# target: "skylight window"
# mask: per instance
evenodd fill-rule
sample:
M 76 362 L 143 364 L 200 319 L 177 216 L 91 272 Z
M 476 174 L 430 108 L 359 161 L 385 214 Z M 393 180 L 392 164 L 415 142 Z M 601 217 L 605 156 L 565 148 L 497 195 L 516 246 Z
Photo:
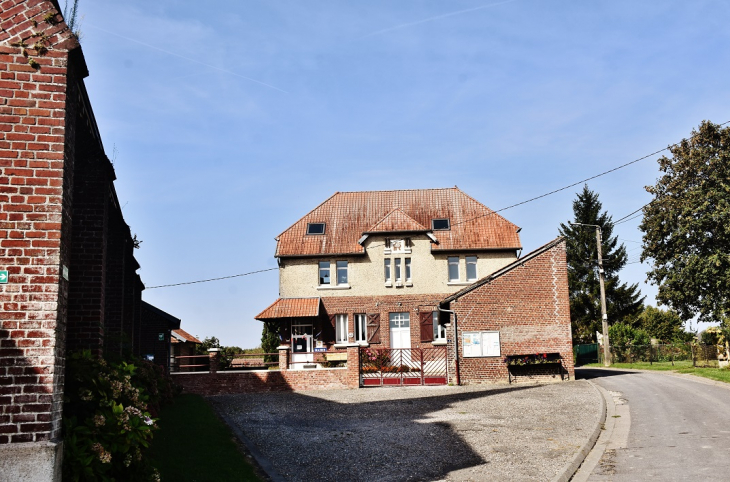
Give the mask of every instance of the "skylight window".
M 448 219 L 433 219 L 432 222 L 432 229 L 435 230 L 449 230 L 450 228 L 450 220 Z
M 324 234 L 325 230 L 325 223 L 308 223 L 307 227 L 307 231 L 306 234 L 309 235 L 320 235 Z

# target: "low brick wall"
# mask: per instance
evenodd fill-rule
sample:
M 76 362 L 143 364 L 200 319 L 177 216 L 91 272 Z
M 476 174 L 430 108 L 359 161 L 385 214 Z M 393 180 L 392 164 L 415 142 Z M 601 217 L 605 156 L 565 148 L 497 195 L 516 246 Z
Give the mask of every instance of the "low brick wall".
M 348 368 L 331 368 L 329 369 L 293 370 L 273 371 L 275 370 L 245 371 L 181 373 L 172 373 L 173 381 L 182 387 L 184 393 L 193 393 L 205 396 L 216 395 L 276 391 L 290 391 L 352 388 L 351 383 L 348 387 Z

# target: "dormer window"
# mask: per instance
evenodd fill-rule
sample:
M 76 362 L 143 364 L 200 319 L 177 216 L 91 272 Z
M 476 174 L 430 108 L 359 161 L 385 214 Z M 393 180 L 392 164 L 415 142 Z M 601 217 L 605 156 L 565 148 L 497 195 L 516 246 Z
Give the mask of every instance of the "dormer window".
M 432 229 L 435 230 L 450 230 L 450 220 L 448 219 L 433 219 L 432 222 Z
M 307 225 L 307 229 L 306 234 L 309 235 L 320 235 L 324 234 L 325 230 L 325 223 L 308 223 Z

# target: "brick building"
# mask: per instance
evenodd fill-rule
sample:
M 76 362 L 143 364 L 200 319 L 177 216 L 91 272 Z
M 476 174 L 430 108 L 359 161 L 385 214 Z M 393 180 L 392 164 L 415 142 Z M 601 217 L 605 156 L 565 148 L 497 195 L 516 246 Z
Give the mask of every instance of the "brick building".
M 443 383 L 474 383 L 507 379 L 511 376 L 505 357 L 541 353 L 566 360 L 560 363 L 560 373 L 572 374 L 571 340 L 564 244 L 557 240 L 519 259 L 519 228 L 456 188 L 441 189 L 336 193 L 277 237 L 276 255 L 280 269 L 280 298 L 255 317 L 277 329 L 283 345 L 289 345 L 291 352 L 286 364 L 290 369 L 322 367 L 316 352 L 343 349 L 353 345 L 364 348 L 393 349 L 390 359 L 405 357 L 410 369 L 420 375 L 420 383 L 425 383 L 427 363 L 416 366 L 412 359 L 435 347 L 445 347 Z M 543 368 L 557 368 L 554 363 L 533 369 L 527 376 L 549 375 Z M 491 344 L 491 351 L 475 353 L 485 343 Z
M 558 238 L 443 300 L 440 308 L 454 312 L 446 331 L 449 342 L 449 365 L 455 368 L 450 371 L 450 382 L 458 385 L 513 378 L 542 379 L 566 375 L 572 379 L 574 374 L 565 242 L 563 238 Z M 528 363 L 538 361 L 544 363 L 510 366 L 504 361 L 508 358 L 527 359 Z M 548 360 L 547 354 L 554 355 Z M 460 353 L 457 361 L 455 353 Z
M 61 430 L 65 354 L 72 350 L 86 349 L 110 355 L 139 354 L 143 337 L 141 293 L 144 287 L 137 272 L 139 265 L 133 256 L 135 241 L 125 221 L 114 189 L 115 171 L 105 152 L 84 84 L 88 72 L 79 43 L 64 23 L 57 0 L 1 0 L 0 9 L 0 308 L 0 475 L 18 480 L 59 480 L 62 449 Z

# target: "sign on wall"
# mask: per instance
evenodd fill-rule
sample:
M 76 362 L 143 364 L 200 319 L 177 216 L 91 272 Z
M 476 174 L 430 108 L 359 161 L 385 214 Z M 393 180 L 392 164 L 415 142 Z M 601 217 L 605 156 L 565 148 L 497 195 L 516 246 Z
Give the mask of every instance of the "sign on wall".
M 464 332 L 463 337 L 463 357 L 498 357 L 501 355 L 499 331 L 485 331 L 483 332 Z
M 0 284 L 7 284 L 8 282 L 9 275 L 7 270 L 0 270 Z

